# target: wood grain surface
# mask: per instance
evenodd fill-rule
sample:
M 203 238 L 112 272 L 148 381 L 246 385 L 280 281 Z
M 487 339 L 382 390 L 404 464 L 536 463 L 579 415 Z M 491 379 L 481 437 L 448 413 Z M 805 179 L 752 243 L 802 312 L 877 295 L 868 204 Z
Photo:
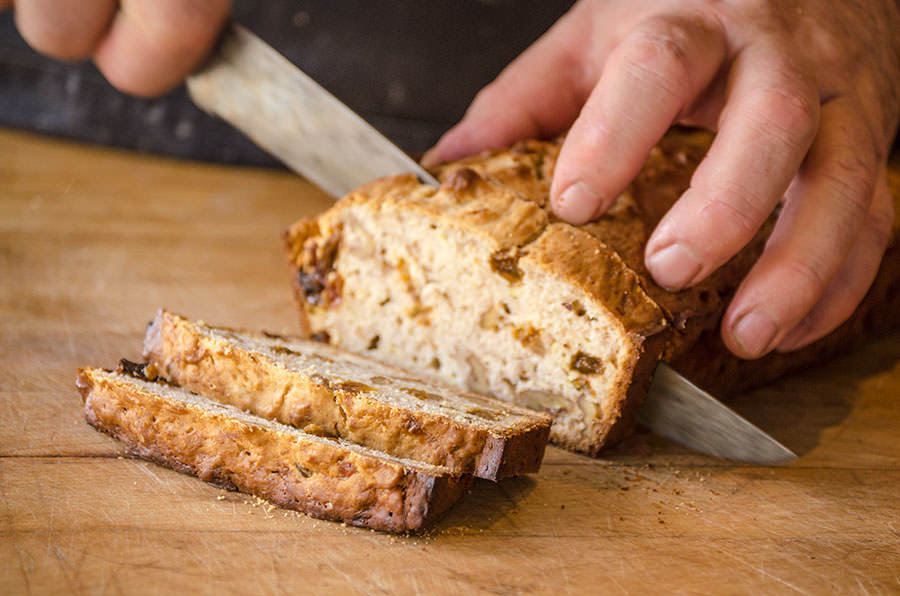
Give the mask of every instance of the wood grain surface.
M 396 537 L 314 520 L 129 457 L 116 442 L 87 427 L 73 382 L 78 365 L 113 366 L 119 357 L 139 357 L 143 327 L 159 306 L 217 323 L 287 332 L 298 330 L 278 234 L 293 219 L 323 210 L 331 201 L 303 180 L 287 173 L 182 163 L 101 149 L 0 130 L 0 517 L 0 594 L 43 593 L 583 594 L 588 593 L 898 593 L 900 583 L 900 335 L 889 336 L 854 353 L 733 401 L 733 406 L 800 454 L 796 464 L 774 468 L 739 465 L 697 454 L 643 431 L 597 460 L 550 448 L 541 473 L 496 484 L 482 482 L 426 536 Z

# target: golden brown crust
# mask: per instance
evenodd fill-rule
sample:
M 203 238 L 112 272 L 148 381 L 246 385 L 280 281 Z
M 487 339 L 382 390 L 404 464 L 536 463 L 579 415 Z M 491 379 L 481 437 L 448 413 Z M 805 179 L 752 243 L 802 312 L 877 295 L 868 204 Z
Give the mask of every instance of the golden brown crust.
M 365 202 L 386 210 L 397 209 L 417 211 L 427 215 L 444 224 L 463 227 L 493 243 L 497 249 L 521 246 L 536 238 L 547 225 L 548 219 L 546 212 L 533 203 L 521 199 L 517 195 L 486 180 L 472 170 L 464 168 L 456 172 L 437 190 L 422 185 L 410 186 L 406 177 L 394 177 L 375 181 L 353 192 L 326 213 L 320 221 L 334 221 L 339 219 L 344 210 L 357 203 Z
M 387 402 L 376 389 L 357 380 L 326 378 L 324 374 L 289 370 L 262 350 L 243 347 L 228 337 L 241 341 L 235 333 L 193 322 L 162 309 L 148 328 L 144 348 L 144 357 L 154 364 L 164 377 L 188 389 L 263 417 L 300 428 L 312 425 L 321 431 L 403 458 L 414 459 L 492 480 L 538 471 L 550 430 L 550 417 L 481 397 L 454 392 L 459 407 L 474 411 L 478 397 L 478 409 L 487 415 L 496 410 L 517 414 L 515 421 L 501 426 L 499 422 L 491 425 L 487 418 L 479 425 L 445 415 Z M 276 345 L 276 349 L 289 353 L 301 350 L 320 359 L 348 357 L 314 343 L 298 341 Z M 404 372 L 395 370 L 396 386 L 402 388 Z M 410 389 L 411 396 L 428 392 Z
M 470 169 L 499 186 L 509 189 L 525 200 L 535 203 L 542 208 L 548 207 L 548 202 L 552 172 L 560 147 L 559 143 L 533 140 L 525 140 L 516 143 L 507 150 L 491 151 L 440 166 L 434 169 L 434 174 L 442 183 L 452 178 L 461 168 Z
M 532 261 L 553 272 L 568 283 L 579 288 L 598 302 L 621 324 L 624 332 L 644 337 L 656 334 L 668 326 L 660 308 L 646 293 L 639 278 L 614 251 L 597 238 L 571 225 L 555 222 L 534 242 L 528 246 L 524 260 Z
M 256 495 L 280 506 L 301 511 L 311 516 L 389 532 L 419 531 L 454 503 L 471 483 L 471 477 L 454 475 L 445 469 L 411 465 L 335 441 L 321 439 L 250 417 L 195 396 L 188 401 L 179 401 L 156 393 L 130 378 L 90 368 L 79 369 L 77 385 L 84 399 L 86 420 L 91 426 L 120 440 L 135 454 L 181 472 L 192 474 L 215 485 Z
M 310 219 L 302 219 L 295 222 L 284 231 L 282 237 L 288 253 L 288 260 L 291 276 L 291 283 L 297 303 L 301 333 L 307 337 L 315 333 L 310 327 L 310 321 L 306 310 L 300 300 L 304 294 L 298 274 L 305 265 L 302 260 L 302 251 L 307 239 L 317 236 L 320 232 L 318 222 Z

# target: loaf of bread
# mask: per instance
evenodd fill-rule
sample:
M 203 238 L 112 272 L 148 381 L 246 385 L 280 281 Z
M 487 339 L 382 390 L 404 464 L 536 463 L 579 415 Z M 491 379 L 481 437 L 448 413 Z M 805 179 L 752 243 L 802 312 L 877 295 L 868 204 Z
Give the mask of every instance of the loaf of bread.
M 548 438 L 551 420 L 547 415 L 471 393 L 462 392 L 441 382 L 411 377 L 406 372 L 329 346 L 321 342 L 214 327 L 161 310 L 147 328 L 143 355 L 167 379 L 187 389 L 268 419 L 350 441 L 400 457 L 446 467 L 455 473 L 473 475 L 493 480 L 538 470 Z
M 323 437 L 253 415 L 162 382 L 153 382 L 140 375 L 149 368 L 132 365 L 132 374 L 89 368 L 79 369 L 77 385 L 83 397 L 87 423 L 123 442 L 133 454 L 173 469 L 192 474 L 214 485 L 255 495 L 283 507 L 300 511 L 311 516 L 389 532 L 418 531 L 456 502 L 471 483 L 472 476 L 455 474 L 446 468 L 393 457 L 388 454 L 330 437 Z
M 577 227 L 555 220 L 548 206 L 549 189 L 559 143 L 531 141 L 437 168 L 440 189 L 419 184 L 412 176 L 398 176 L 374 181 L 355 190 L 317 218 L 297 221 L 284 233 L 304 334 L 327 334 L 330 343 L 421 374 L 434 373 L 454 384 L 553 415 L 551 441 L 577 451 L 595 453 L 630 429 L 657 362 L 662 358 L 685 369 L 709 366 L 711 357 L 732 363 L 726 353 L 697 352 L 701 362 L 690 357 L 699 338 L 713 337 L 724 307 L 742 278 L 759 255 L 775 219 L 771 217 L 743 251 L 701 284 L 675 294 L 655 284 L 643 264 L 643 248 L 658 220 L 688 186 L 692 172 L 708 147 L 708 135 L 674 132 L 654 148 L 636 180 L 600 220 Z

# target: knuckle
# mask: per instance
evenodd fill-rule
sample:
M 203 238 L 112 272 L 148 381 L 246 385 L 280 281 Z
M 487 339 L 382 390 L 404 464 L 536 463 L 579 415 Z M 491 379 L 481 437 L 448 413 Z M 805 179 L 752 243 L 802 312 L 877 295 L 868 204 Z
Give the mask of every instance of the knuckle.
M 635 77 L 649 82 L 670 95 L 685 96 L 689 91 L 694 70 L 691 59 L 689 48 L 692 33 L 685 24 L 660 18 L 655 18 L 646 22 L 631 35 L 623 60 L 626 67 Z
M 817 297 L 826 287 L 829 280 L 828 273 L 830 269 L 827 265 L 816 258 L 814 253 L 808 253 L 802 258 L 793 258 L 786 261 L 783 266 L 788 275 L 788 277 L 796 287 L 805 288 Z
M 720 184 L 712 190 L 713 197 L 701 208 L 701 214 L 708 217 L 718 224 L 719 230 L 730 230 L 725 236 L 733 236 L 744 241 L 749 240 L 756 232 L 765 214 L 762 208 L 763 199 L 742 186 L 732 182 Z
M 849 152 L 827 164 L 821 173 L 827 184 L 831 188 L 835 198 L 840 204 L 842 213 L 849 217 L 860 218 L 869 210 L 875 187 L 875 163 L 860 152 Z
M 803 92 L 798 85 L 789 85 L 782 88 L 771 87 L 760 89 L 751 103 L 752 115 L 761 127 L 776 133 L 786 145 L 808 145 L 814 136 L 818 127 L 819 109 L 819 102 L 810 94 Z
M 691 32 L 686 25 L 675 20 L 666 19 L 661 17 L 655 17 L 644 22 L 634 33 L 631 40 L 635 48 L 637 55 L 644 55 L 649 61 L 658 60 L 672 60 L 683 67 L 686 73 L 688 69 L 688 54 L 687 47 L 690 42 Z

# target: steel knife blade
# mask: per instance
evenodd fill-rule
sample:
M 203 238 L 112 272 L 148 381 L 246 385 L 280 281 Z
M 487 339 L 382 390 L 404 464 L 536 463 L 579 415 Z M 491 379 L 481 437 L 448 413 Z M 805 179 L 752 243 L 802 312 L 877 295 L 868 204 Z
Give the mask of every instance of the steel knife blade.
M 708 393 L 696 386 L 664 362 L 660 362 L 657 366 L 645 401 L 638 415 L 638 420 L 659 434 L 703 453 L 738 461 L 769 464 L 790 462 L 798 458 L 793 452 Z
M 388 175 L 412 173 L 425 183 L 437 186 L 437 180 L 364 120 L 279 53 L 252 33 L 239 25 L 231 24 L 226 30 L 214 55 L 202 69 L 188 78 L 187 85 L 192 99 L 199 107 L 226 120 L 274 156 L 333 196 L 338 197 L 371 180 Z M 710 395 L 696 387 L 664 363 L 659 363 L 645 403 L 638 419 L 656 432 L 701 452 L 730 459 L 760 463 L 780 463 L 796 458 L 789 450 Z
M 367 182 L 390 174 L 415 173 L 422 182 L 437 186 L 437 181 L 423 168 L 369 124 L 269 45 L 240 25 L 230 24 L 224 33 L 213 56 L 202 69 L 187 79 L 188 90 L 195 105 L 229 122 L 278 159 L 333 196 L 340 197 Z

